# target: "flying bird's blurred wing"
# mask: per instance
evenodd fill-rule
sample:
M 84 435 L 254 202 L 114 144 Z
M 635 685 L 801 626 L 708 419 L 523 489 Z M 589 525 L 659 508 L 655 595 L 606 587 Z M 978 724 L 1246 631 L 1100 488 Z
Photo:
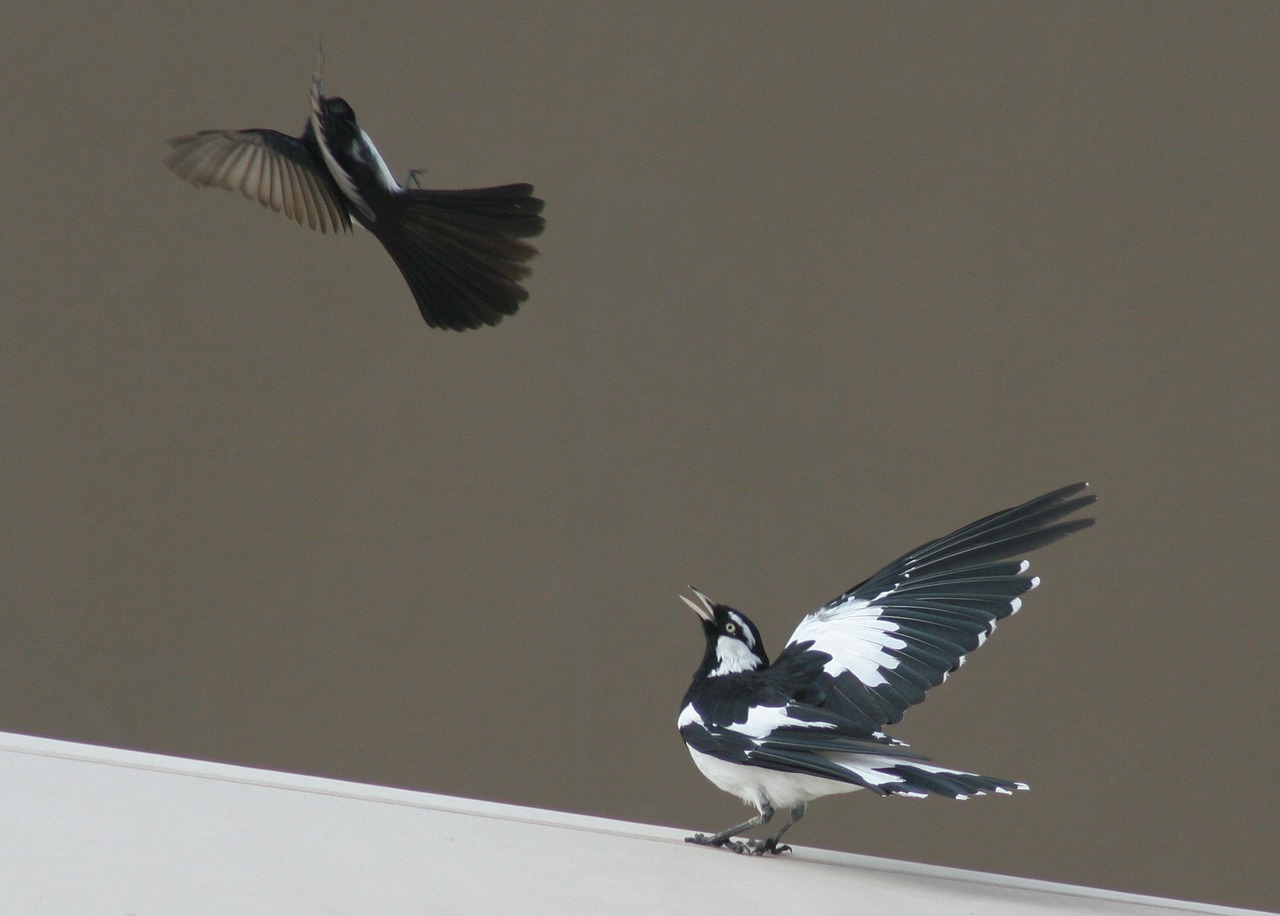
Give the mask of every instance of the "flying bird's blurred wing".
M 331 176 L 300 140 L 272 130 L 250 129 L 246 130 L 209 130 L 169 140 L 172 150 L 165 164 L 181 178 L 199 187 L 214 187 L 237 192 L 303 225 L 322 232 L 351 232 L 351 224 L 346 205 Z
M 928 688 L 937 685 L 992 633 L 997 621 L 1019 610 L 1020 595 L 1036 586 L 1039 579 L 1025 574 L 1030 563 L 1017 557 L 1094 523 L 1092 519 L 1060 520 L 1096 500 L 1092 495 L 1076 496 L 1087 484 L 1069 486 L 987 517 L 911 551 L 803 620 L 774 664 L 785 669 L 816 653 L 823 664 L 818 686 L 825 691 L 825 710 L 876 728 L 898 722 L 909 706 L 922 701 Z
M 497 324 L 504 316 L 514 314 L 529 294 L 520 284 L 530 273 L 527 263 L 538 251 L 525 240 L 543 231 L 542 200 L 533 196 L 531 184 L 513 184 L 496 187 L 466 190 L 437 190 L 411 189 L 391 195 L 391 206 L 398 208 L 393 218 L 381 219 L 369 226 L 400 269 L 428 326 L 459 330 Z

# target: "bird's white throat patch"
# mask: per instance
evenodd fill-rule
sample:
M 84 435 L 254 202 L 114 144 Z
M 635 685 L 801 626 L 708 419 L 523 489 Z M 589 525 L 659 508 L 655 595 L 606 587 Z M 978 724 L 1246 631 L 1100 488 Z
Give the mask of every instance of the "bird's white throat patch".
M 709 676 L 717 676 L 753 670 L 759 666 L 760 662 L 754 651 L 739 639 L 722 635 L 717 639 L 716 650 L 717 665 L 709 672 Z

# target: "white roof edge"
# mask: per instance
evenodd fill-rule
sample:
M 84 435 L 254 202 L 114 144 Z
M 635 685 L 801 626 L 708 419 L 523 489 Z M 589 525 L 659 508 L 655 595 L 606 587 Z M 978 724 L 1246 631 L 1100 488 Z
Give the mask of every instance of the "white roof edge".
M 987 913 L 1160 913 L 1246 914 L 1260 912 L 796 846 L 795 855 L 767 861 L 684 845 L 687 830 L 0 732 L 0 784 L 17 805 L 16 822 L 0 833 L 0 912 L 61 913 L 92 905 L 92 912 L 175 911 L 199 897 L 201 913 L 295 912 L 412 913 L 431 903 L 441 912 L 485 912 L 489 907 L 518 905 L 521 913 L 562 912 L 567 905 L 640 913 L 661 905 L 666 912 L 719 913 L 741 892 L 753 899 L 801 890 L 816 903 L 848 905 L 855 894 L 873 911 L 878 904 L 904 914 L 979 902 Z

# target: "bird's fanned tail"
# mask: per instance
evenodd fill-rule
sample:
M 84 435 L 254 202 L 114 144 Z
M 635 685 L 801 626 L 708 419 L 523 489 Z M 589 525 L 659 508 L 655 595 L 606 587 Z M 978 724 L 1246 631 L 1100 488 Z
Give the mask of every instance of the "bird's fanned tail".
M 370 227 L 403 273 L 425 321 L 429 326 L 461 330 L 496 324 L 505 316 L 514 314 L 529 295 L 520 284 L 530 273 L 527 263 L 538 251 L 527 240 L 543 231 L 542 200 L 532 196 L 532 186 L 524 183 L 472 190 L 408 190 L 393 196 L 401 210 L 394 219 L 380 220 Z

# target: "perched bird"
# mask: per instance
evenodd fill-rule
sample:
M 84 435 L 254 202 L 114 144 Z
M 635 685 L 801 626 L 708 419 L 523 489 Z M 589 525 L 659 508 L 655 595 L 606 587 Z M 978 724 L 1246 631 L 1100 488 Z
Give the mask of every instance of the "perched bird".
M 321 81 L 321 58 L 312 77 L 312 112 L 300 139 L 269 129 L 209 130 L 173 139 L 166 163 L 177 175 L 195 185 L 236 191 L 314 230 L 350 232 L 352 219 L 375 235 L 399 267 L 428 326 L 462 331 L 498 323 L 504 316 L 514 314 L 529 295 L 520 284 L 530 273 L 527 263 L 537 252 L 526 240 L 543 231 L 543 201 L 532 196 L 532 185 L 516 184 L 469 190 L 431 190 L 401 187 L 344 99 L 325 97 Z M 416 185 L 416 169 L 409 178 Z
M 1061 520 L 1096 500 L 1080 482 L 987 517 L 913 550 L 802 620 L 777 659 L 771 663 L 757 627 L 740 612 L 693 589 L 696 601 L 680 596 L 700 616 L 706 642 L 703 659 L 684 698 L 677 725 L 698 769 L 714 784 L 758 809 L 759 815 L 715 834 L 695 834 L 686 841 L 756 854 L 786 852 L 779 838 L 804 815 L 810 799 L 865 788 L 878 794 L 923 797 L 929 793 L 960 799 L 992 791 L 1009 795 L 1026 784 L 935 766 L 880 730 L 900 720 L 907 707 L 919 702 L 991 634 L 997 621 L 1019 610 L 1021 594 L 1037 586 L 1039 578 L 1026 575 L 1029 563 L 1016 557 L 1093 524 L 1093 518 Z M 780 831 L 764 839 L 734 840 L 739 834 L 769 822 L 780 807 L 790 813 Z

